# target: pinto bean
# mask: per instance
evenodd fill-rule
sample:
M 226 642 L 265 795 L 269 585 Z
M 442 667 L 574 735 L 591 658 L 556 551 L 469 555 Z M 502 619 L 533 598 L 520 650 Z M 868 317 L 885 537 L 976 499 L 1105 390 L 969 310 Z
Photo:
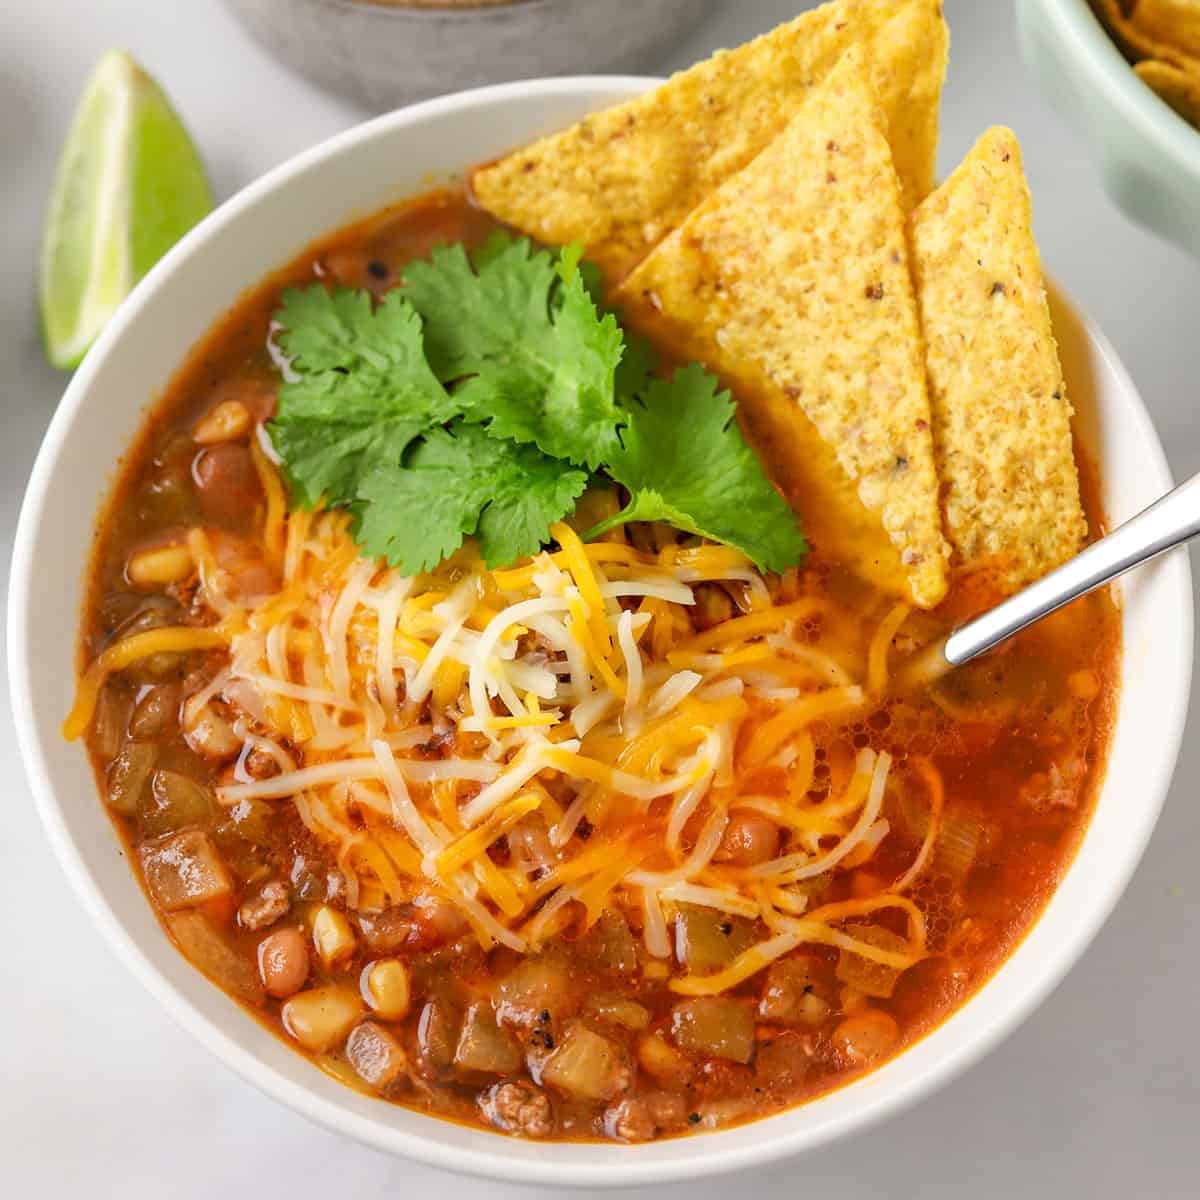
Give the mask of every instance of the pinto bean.
M 310 966 L 306 940 L 298 929 L 288 928 L 275 931 L 264 938 L 258 945 L 258 959 L 260 974 L 267 992 L 277 998 L 287 998 L 299 992 L 307 978 Z
M 867 1008 L 843 1020 L 834 1028 L 831 1038 L 832 1045 L 839 1058 L 847 1067 L 854 1068 L 869 1066 L 890 1052 L 899 1039 L 899 1030 L 895 1019 L 881 1009 Z
M 206 514 L 216 520 L 237 523 L 262 500 L 262 491 L 249 449 L 241 443 L 221 443 L 204 449 L 194 460 L 192 472 L 202 506 Z
M 739 867 L 753 866 L 775 857 L 779 849 L 780 833 L 778 826 L 768 818 L 753 812 L 737 812 L 730 817 L 714 859 Z
M 689 613 L 694 627 L 699 631 L 707 630 L 735 616 L 735 607 L 733 601 L 726 590 L 714 583 L 699 583 L 693 589 L 695 604 Z
M 252 602 L 276 591 L 279 585 L 278 575 L 264 560 L 260 547 L 250 540 L 215 529 L 210 539 L 214 557 L 222 574 L 222 588 L 241 601 Z

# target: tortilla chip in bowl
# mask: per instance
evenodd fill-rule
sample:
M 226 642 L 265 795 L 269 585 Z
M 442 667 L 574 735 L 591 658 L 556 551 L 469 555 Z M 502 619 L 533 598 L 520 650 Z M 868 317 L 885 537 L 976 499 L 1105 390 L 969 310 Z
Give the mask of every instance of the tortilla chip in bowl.
M 1189 73 L 1197 68 L 1190 41 L 1163 42 L 1163 30 L 1173 30 L 1184 7 L 1183 0 L 1160 0 L 1153 8 L 1160 20 L 1151 25 L 1130 22 L 1119 0 L 1098 0 L 1094 9 L 1088 0 L 1018 0 L 1018 14 L 1025 59 L 1051 101 L 1088 141 L 1108 194 L 1131 220 L 1200 256 L 1200 133 L 1183 118 L 1175 105 L 1163 98 L 1168 86 L 1146 86 L 1164 79 L 1161 68 L 1153 68 L 1152 79 L 1144 82 L 1130 65 L 1133 60 L 1148 59 L 1171 66 L 1169 95 L 1181 95 L 1178 72 Z

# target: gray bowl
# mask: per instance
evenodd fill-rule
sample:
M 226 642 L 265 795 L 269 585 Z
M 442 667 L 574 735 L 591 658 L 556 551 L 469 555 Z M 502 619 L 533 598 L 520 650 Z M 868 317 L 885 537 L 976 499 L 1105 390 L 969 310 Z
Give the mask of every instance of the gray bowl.
M 282 62 L 317 85 L 376 112 L 442 93 L 533 76 L 637 71 L 656 62 L 687 31 L 704 19 L 714 0 L 521 0 L 458 8 L 411 7 L 340 0 L 224 0 L 250 34 Z

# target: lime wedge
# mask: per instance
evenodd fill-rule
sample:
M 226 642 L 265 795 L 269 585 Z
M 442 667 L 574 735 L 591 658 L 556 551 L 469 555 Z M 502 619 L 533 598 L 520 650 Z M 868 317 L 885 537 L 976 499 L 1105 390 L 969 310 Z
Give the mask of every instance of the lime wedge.
M 47 358 L 54 366 L 66 369 L 76 366 L 121 301 L 152 265 L 212 207 L 212 195 L 199 154 L 161 89 L 124 50 L 107 52 L 95 68 L 75 113 L 55 176 L 42 240 L 39 284 L 41 321 Z

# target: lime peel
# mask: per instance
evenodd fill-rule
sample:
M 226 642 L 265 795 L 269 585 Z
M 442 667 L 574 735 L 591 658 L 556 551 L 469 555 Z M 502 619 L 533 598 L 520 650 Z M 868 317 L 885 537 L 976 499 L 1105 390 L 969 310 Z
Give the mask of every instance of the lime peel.
M 164 252 L 212 208 L 212 195 L 198 151 L 161 89 L 124 50 L 106 52 L 94 70 L 75 113 L 56 172 L 43 234 L 39 282 L 40 315 L 46 354 L 51 364 L 64 369 L 75 367 L 123 299 Z

